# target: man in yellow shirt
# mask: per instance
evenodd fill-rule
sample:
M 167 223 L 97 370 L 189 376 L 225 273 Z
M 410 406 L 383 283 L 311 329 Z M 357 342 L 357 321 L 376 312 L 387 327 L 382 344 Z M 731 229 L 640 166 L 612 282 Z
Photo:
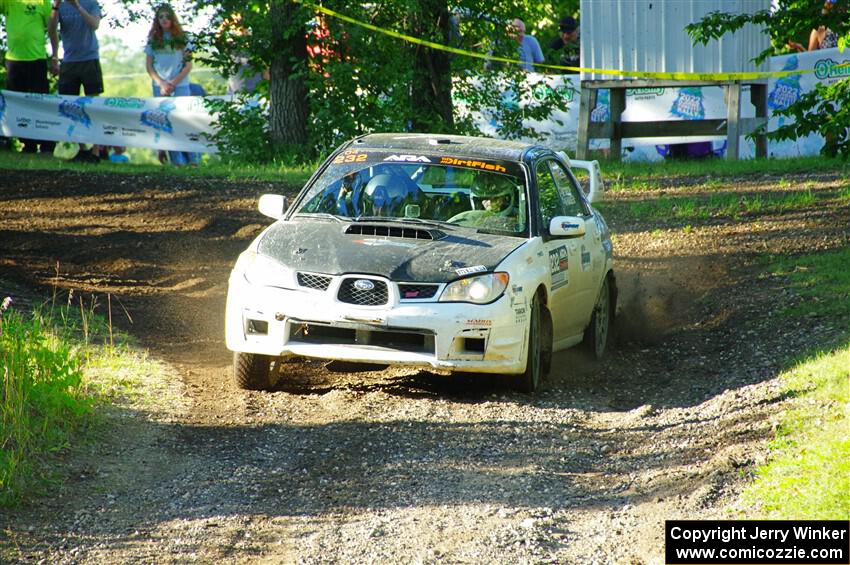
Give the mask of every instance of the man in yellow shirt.
M 48 23 L 52 10 L 51 0 L 0 0 L 0 12 L 6 16 L 7 47 L 6 58 L 6 67 L 7 73 L 6 88 L 11 91 L 39 93 L 49 93 L 48 72 L 48 59 L 45 44 Z M 41 153 L 52 154 L 56 142 L 22 139 L 24 153 L 36 153 L 40 149 Z M 53 59 L 58 56 L 56 43 L 51 42 Z

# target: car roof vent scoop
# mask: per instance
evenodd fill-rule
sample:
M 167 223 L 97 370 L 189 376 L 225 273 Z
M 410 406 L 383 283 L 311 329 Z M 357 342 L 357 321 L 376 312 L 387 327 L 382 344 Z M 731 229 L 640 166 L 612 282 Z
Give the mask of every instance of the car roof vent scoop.
M 349 224 L 345 229 L 345 235 L 366 235 L 380 237 L 393 237 L 410 239 L 429 240 L 437 240 L 446 237 L 445 233 L 436 229 L 425 229 L 406 227 L 369 224 L 358 224 Z

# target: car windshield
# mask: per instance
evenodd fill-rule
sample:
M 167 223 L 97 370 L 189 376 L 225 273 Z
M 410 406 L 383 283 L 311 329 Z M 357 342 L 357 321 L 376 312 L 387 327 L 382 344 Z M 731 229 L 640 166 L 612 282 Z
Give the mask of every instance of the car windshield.
M 527 202 L 524 178 L 517 164 L 436 156 L 410 155 L 394 155 L 387 153 L 348 152 L 339 155 L 312 185 L 296 210 L 296 214 L 329 214 L 353 220 L 382 220 L 386 221 L 439 222 L 516 235 L 525 234 L 528 222 Z

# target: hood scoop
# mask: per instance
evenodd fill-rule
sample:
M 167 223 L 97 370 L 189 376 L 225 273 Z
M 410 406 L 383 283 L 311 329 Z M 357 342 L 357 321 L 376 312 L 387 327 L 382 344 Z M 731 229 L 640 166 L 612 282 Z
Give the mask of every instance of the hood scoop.
M 436 229 L 426 229 L 407 227 L 391 226 L 380 224 L 358 224 L 349 224 L 345 229 L 345 235 L 362 235 L 382 237 L 390 237 L 423 240 L 438 240 L 447 237 L 445 233 Z

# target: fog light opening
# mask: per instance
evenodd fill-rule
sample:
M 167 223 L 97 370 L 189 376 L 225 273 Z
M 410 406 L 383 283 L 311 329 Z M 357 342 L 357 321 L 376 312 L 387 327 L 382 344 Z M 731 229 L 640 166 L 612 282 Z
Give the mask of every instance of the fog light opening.
M 268 335 L 268 321 L 249 319 L 247 321 L 247 333 L 250 335 Z
M 484 353 L 485 349 L 485 338 L 464 338 L 464 346 L 465 350 L 469 352 L 480 353 Z

